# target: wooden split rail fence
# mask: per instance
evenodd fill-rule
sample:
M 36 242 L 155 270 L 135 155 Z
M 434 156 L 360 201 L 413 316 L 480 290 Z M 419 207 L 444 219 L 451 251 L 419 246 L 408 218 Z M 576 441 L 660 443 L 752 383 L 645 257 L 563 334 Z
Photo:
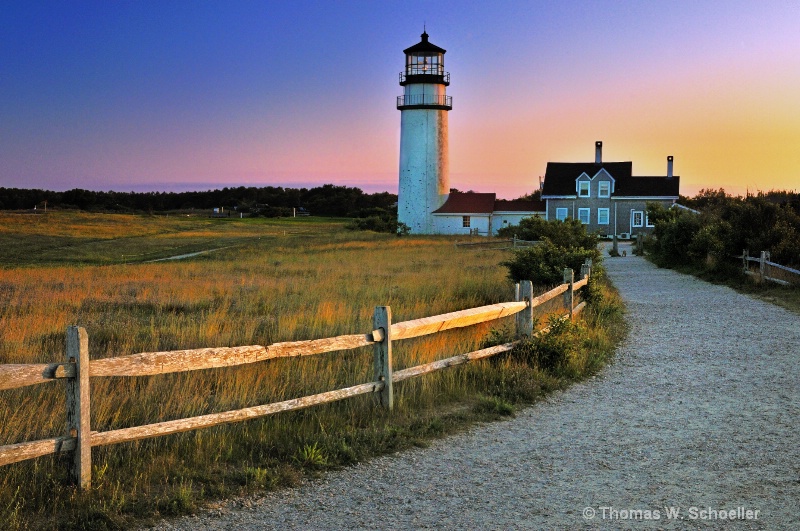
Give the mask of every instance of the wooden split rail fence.
M 390 307 L 380 306 L 375 308 L 372 332 L 313 340 L 277 343 L 267 346 L 257 345 L 141 353 L 119 357 L 90 360 L 88 336 L 84 327 L 71 326 L 67 329 L 65 362 L 45 364 L 0 364 L 0 391 L 64 379 L 66 386 L 66 435 L 47 439 L 0 446 L 0 466 L 60 452 L 72 452 L 69 478 L 83 490 L 91 486 L 91 448 L 177 433 L 251 419 L 335 401 L 367 393 L 374 393 L 382 407 L 393 408 L 393 383 L 512 350 L 517 341 L 480 350 L 397 371 L 392 370 L 392 342 L 491 321 L 516 314 L 517 333 L 521 336 L 533 336 L 533 308 L 563 294 L 565 318 L 571 318 L 583 309 L 585 303 L 574 306 L 574 292 L 587 285 L 591 269 L 591 261 L 581 267 L 580 280 L 575 281 L 572 269 L 564 269 L 564 284 L 534 298 L 531 281 L 524 281 L 516 285 L 515 301 L 495 304 L 393 324 Z M 145 376 L 254 363 L 275 358 L 304 356 L 369 346 L 374 348 L 374 381 L 341 389 L 270 404 L 102 432 L 92 431 L 90 427 L 90 377 Z
M 529 241 L 518 239 L 515 234 L 511 239 L 486 239 L 485 241 L 473 242 L 459 242 L 455 243 L 455 247 L 463 247 L 477 249 L 482 249 L 501 250 L 531 247 L 539 244 L 539 241 Z
M 770 261 L 770 251 L 762 251 L 759 257 L 749 257 L 749 250 L 743 250 L 742 261 L 743 271 L 748 275 L 758 278 L 761 282 L 768 281 L 787 286 L 800 283 L 800 270 L 795 269 Z M 752 271 L 749 264 L 753 262 L 758 263 L 758 271 Z M 786 277 L 783 279 L 775 278 L 776 273 Z M 789 278 L 793 280 L 785 280 Z

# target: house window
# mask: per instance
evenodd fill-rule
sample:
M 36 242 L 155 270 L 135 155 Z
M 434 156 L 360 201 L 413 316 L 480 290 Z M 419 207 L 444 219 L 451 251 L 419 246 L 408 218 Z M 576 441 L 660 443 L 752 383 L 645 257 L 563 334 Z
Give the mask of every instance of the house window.
M 590 222 L 590 209 L 588 208 L 579 208 L 578 211 L 578 219 L 584 224 L 589 224 Z
M 610 181 L 600 181 L 598 184 L 598 197 L 605 198 L 610 197 Z
M 598 224 L 601 225 L 608 225 L 609 223 L 609 209 L 607 208 L 598 208 Z
M 590 182 L 586 181 L 578 181 L 578 197 L 590 197 Z
M 567 219 L 568 213 L 568 208 L 556 208 L 556 219 L 560 221 L 563 221 Z
M 646 227 L 654 227 L 654 225 L 649 218 L 649 213 L 646 213 L 645 216 L 645 223 Z
M 635 227 L 643 227 L 644 212 L 640 211 L 633 211 L 632 214 L 632 226 Z
M 462 227 L 467 228 L 469 228 L 471 225 L 471 217 L 469 216 L 462 216 Z

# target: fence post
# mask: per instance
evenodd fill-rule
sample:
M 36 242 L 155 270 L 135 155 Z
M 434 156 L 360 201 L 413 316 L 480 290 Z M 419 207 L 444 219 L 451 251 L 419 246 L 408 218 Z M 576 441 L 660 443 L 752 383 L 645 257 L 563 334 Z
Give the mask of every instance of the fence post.
M 767 251 L 761 251 L 759 266 L 759 277 L 761 282 L 763 283 L 765 279 L 766 273 L 766 269 Z
M 520 298 L 520 284 L 518 281 L 516 284 L 515 282 L 514 293 L 514 301 L 518 303 L 521 299 Z
M 584 263 L 581 267 L 580 275 L 580 279 L 590 276 L 591 268 L 591 263 L 590 259 L 586 259 Z
M 532 305 L 533 293 L 532 281 L 521 281 L 521 287 L 520 296 L 516 299 L 519 301 L 526 301 L 528 304 L 526 308 L 520 312 L 517 313 L 516 326 L 518 336 L 532 336 L 533 332 L 533 309 Z
M 513 243 L 512 248 L 515 249 L 516 249 L 517 245 L 517 236 L 515 233 L 513 236 Z
M 563 272 L 564 276 L 564 283 L 570 284 L 568 288 L 564 295 L 564 306 L 568 311 L 570 320 L 573 320 L 574 292 L 573 288 L 574 278 L 574 274 L 573 270 L 569 268 L 565 268 Z
M 91 441 L 90 418 L 90 394 L 88 336 L 84 328 L 70 325 L 67 329 L 66 342 L 66 354 L 67 362 L 75 364 L 75 377 L 66 379 L 66 397 L 67 435 L 76 438 L 76 447 L 70 469 L 70 480 L 79 486 L 80 491 L 91 487 Z
M 383 340 L 374 344 L 374 367 L 375 381 L 382 381 L 384 385 L 378 396 L 381 405 L 391 411 L 393 407 L 392 362 L 391 331 L 391 309 L 387 306 L 379 306 L 375 308 L 373 323 L 374 329 L 383 329 Z
M 743 263 L 743 269 L 746 274 L 749 270 L 748 260 L 749 256 L 749 252 L 746 248 L 745 250 L 744 248 L 742 257 Z

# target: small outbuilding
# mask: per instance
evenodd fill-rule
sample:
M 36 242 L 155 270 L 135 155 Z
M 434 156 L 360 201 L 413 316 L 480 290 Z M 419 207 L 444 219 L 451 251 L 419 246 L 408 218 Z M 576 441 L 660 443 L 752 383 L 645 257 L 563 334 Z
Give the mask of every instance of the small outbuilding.
M 544 201 L 530 200 L 507 200 L 497 199 L 495 193 L 457 192 L 451 192 L 443 205 L 432 213 L 434 232 L 438 234 L 460 234 L 495 235 L 500 228 L 512 225 L 518 225 L 523 218 L 532 217 L 546 217 L 546 205 Z

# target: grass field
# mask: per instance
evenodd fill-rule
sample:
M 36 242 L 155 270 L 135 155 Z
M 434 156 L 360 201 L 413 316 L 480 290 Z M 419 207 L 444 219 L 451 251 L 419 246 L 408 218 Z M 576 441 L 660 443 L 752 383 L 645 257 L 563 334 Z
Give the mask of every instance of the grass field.
M 0 364 L 62 361 L 66 326 L 73 324 L 87 328 L 91 359 L 148 351 L 259 344 L 369 332 L 375 305 L 391 305 L 395 322 L 513 299 L 512 287 L 499 263 L 508 256 L 502 251 L 458 251 L 448 237 L 402 237 L 344 230 L 344 221 L 308 218 L 280 220 L 117 215 L 57 212 L 44 215 L 0 214 Z M 301 476 L 414 445 L 477 421 L 501 416 L 572 379 L 594 372 L 612 351 L 622 329 L 620 304 L 608 290 L 605 303 L 586 314 L 585 322 L 567 332 L 579 347 L 569 356 L 570 370 L 549 371 L 510 355 L 396 384 L 394 413 L 386 413 L 368 396 L 249 422 L 93 449 L 93 488 L 85 494 L 65 485 L 66 456 L 45 457 L 4 467 L 0 476 L 0 528 L 119 528 L 141 518 L 191 512 L 205 499 L 295 484 Z M 367 348 L 300 359 L 283 359 L 238 367 L 150 377 L 92 379 L 92 429 L 102 431 L 278 401 L 371 381 L 372 351 Z M 64 386 L 56 382 L 0 393 L 0 445 L 62 435 L 65 429 Z M 487 324 L 395 344 L 395 370 L 480 348 L 492 329 Z M 150 261 L 207 250 L 216 250 L 181 260 Z M 502 324 L 495 323 L 494 337 L 503 335 Z

